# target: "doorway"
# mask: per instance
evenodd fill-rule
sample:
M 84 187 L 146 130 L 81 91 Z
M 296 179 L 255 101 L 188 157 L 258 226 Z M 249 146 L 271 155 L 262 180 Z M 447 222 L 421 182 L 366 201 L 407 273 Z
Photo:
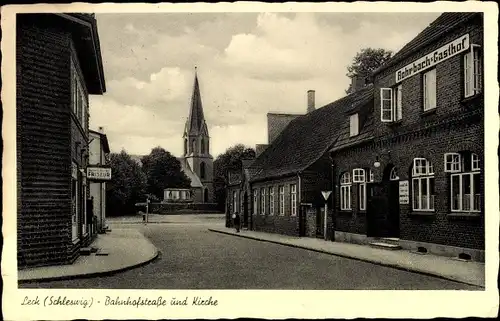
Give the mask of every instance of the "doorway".
M 389 164 L 384 171 L 382 182 L 367 184 L 368 193 L 367 216 L 367 236 L 372 237 L 388 237 L 399 238 L 400 231 L 399 226 L 399 178 L 396 173 L 396 168 Z
M 324 214 L 325 208 L 323 207 L 318 207 L 316 210 L 316 237 L 319 238 L 324 238 Z

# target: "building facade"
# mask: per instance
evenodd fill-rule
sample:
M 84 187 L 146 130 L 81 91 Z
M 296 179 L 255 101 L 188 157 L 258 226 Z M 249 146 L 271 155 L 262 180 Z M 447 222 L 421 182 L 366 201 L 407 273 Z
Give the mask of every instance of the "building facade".
M 484 135 L 483 66 L 482 62 L 483 28 L 482 14 L 476 13 L 445 13 L 404 47 L 389 61 L 374 73 L 374 106 L 368 114 L 366 127 L 351 120 L 357 113 L 345 115 L 345 139 L 338 141 L 331 154 L 335 167 L 335 180 L 337 197 L 335 219 L 336 238 L 361 241 L 367 237 L 380 238 L 391 238 L 404 248 L 484 261 Z
M 252 200 L 252 191 L 250 185 L 250 181 L 254 173 L 251 165 L 255 159 L 242 159 L 240 162 L 228 170 L 228 182 L 226 192 L 226 226 L 228 227 L 232 226 L 232 215 L 236 214 L 240 215 L 242 228 L 247 229 L 251 228 L 252 224 L 252 212 L 251 214 L 252 206 L 251 204 Z
M 17 100 L 17 190 L 18 198 L 17 229 L 17 256 L 19 268 L 70 263 L 78 256 L 80 248 L 91 242 L 86 213 L 86 200 L 89 192 L 85 172 L 88 162 L 89 122 L 88 95 L 105 93 L 105 85 L 96 19 L 92 14 L 23 14 L 17 16 L 16 44 Z
M 189 116 L 186 122 L 183 138 L 184 154 L 179 160 L 183 171 L 191 180 L 192 193 L 191 197 L 194 203 L 214 203 L 213 168 L 213 158 L 210 153 L 210 137 L 204 115 L 200 90 L 197 74 L 195 72 L 195 78 L 190 108 Z
M 97 233 L 102 233 L 107 229 L 106 220 L 106 180 L 101 178 L 99 179 L 92 179 L 88 177 L 90 190 L 90 199 L 89 206 L 91 206 L 92 210 L 89 216 L 95 221 L 94 227 Z M 108 157 L 110 152 L 109 145 L 106 134 L 105 135 L 103 129 L 101 126 L 98 131 L 89 130 L 90 139 L 89 150 L 89 166 L 100 169 L 108 165 Z

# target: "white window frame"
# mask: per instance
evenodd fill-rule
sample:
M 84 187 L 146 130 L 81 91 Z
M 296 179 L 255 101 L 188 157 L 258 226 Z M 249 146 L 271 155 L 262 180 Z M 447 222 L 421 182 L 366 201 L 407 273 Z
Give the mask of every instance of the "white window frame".
M 351 210 L 351 189 L 352 183 L 350 177 L 350 173 L 348 172 L 344 172 L 341 177 L 340 196 L 340 209 L 343 210 Z
M 284 186 L 282 185 L 280 186 L 279 187 L 279 214 L 280 216 L 284 216 L 285 211 L 284 210 L 285 203 L 284 198 Z
M 481 203 L 480 205 L 481 193 L 476 193 L 476 189 L 480 188 L 474 184 L 474 175 L 480 175 L 480 171 L 471 171 L 473 172 L 459 173 L 451 174 L 450 181 L 451 212 L 456 212 L 469 212 L 467 213 L 480 212 L 481 210 Z M 454 183 L 456 177 L 458 177 L 459 190 L 458 199 L 458 207 L 456 207 L 455 198 L 453 194 L 454 190 Z M 464 194 L 463 187 L 463 181 L 464 177 L 469 177 L 470 183 L 470 194 Z M 468 199 L 468 208 L 464 208 L 465 200 Z M 475 203 L 477 206 L 475 207 Z
M 274 215 L 274 187 L 270 187 L 269 190 L 269 215 Z
M 361 168 L 355 168 L 357 169 L 353 169 L 353 178 L 352 182 L 355 183 L 364 183 L 365 181 L 365 170 Z
M 257 215 L 258 213 L 258 191 L 259 190 L 255 189 L 253 191 L 253 214 Z
M 296 216 L 297 214 L 297 185 L 295 184 L 291 184 L 290 187 L 290 191 L 291 199 L 290 197 L 291 207 L 291 216 Z
M 413 160 L 412 177 L 412 207 L 413 211 L 434 211 L 435 195 L 431 195 L 431 187 L 434 182 L 434 171 L 432 163 L 425 158 L 416 158 Z M 425 199 L 422 194 L 424 189 L 422 188 L 425 183 L 427 193 Z M 415 188 L 415 185 L 418 185 L 418 188 Z M 417 197 L 417 200 L 414 198 Z
M 436 67 L 423 74 L 423 96 L 424 100 L 423 107 L 424 111 L 429 111 L 435 109 L 437 106 L 437 84 Z
M 475 153 L 471 153 L 471 170 L 474 171 L 479 171 L 480 169 L 480 161 L 479 156 Z
M 361 211 L 365 211 L 366 209 L 367 200 L 366 197 L 366 187 L 367 187 L 366 183 L 360 183 L 358 189 L 359 206 L 359 210 Z
M 265 215 L 266 213 L 266 202 L 265 204 L 266 198 L 266 188 L 264 187 L 265 188 L 261 188 L 261 215 Z
M 480 50 L 481 46 L 476 44 L 472 44 L 470 48 L 471 50 L 464 55 L 464 96 L 465 98 L 473 96 L 480 93 L 482 89 L 482 59 Z
M 394 122 L 398 121 L 402 119 L 402 84 L 400 84 L 393 88 L 380 88 L 380 102 L 381 122 Z
M 350 122 L 350 137 L 357 136 L 359 133 L 359 117 L 357 112 L 356 114 L 349 115 L 351 116 L 349 118 Z
M 456 173 L 461 172 L 462 168 L 462 162 L 461 155 L 458 153 L 445 153 L 444 156 L 444 172 L 451 173 Z

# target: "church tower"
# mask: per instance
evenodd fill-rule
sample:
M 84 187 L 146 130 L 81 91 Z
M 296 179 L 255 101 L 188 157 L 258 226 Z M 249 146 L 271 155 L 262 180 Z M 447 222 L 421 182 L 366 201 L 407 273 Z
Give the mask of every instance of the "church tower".
M 186 122 L 183 136 L 184 152 L 183 156 L 193 173 L 199 178 L 203 187 L 199 197 L 196 197 L 203 203 L 214 203 L 213 176 L 213 158 L 210 154 L 210 139 L 206 122 L 204 116 L 200 90 L 197 74 L 195 66 L 195 74 L 194 85 L 191 99 L 189 116 Z

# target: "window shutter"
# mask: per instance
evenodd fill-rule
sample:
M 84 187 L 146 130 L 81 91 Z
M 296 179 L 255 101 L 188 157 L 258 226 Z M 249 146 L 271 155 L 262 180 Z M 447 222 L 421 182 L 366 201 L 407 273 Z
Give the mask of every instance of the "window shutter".
M 393 97 L 392 88 L 380 88 L 381 116 L 381 121 L 384 122 L 391 122 L 393 121 L 392 108 L 393 103 L 392 98 Z
M 398 120 L 402 119 L 402 85 L 399 85 L 397 89 L 397 100 L 396 105 L 397 103 L 396 110 L 396 120 Z

